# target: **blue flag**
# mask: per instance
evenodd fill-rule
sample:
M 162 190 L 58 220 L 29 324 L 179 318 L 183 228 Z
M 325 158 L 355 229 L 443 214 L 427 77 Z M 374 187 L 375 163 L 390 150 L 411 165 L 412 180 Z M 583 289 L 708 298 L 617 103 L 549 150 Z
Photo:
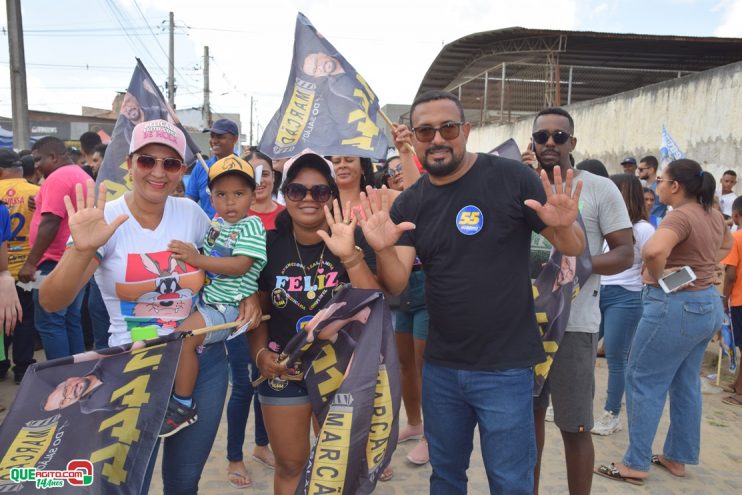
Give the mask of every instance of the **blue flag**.
M 722 353 L 724 357 L 729 357 L 730 361 L 729 372 L 736 372 L 736 350 L 734 338 L 734 334 L 732 329 L 730 316 L 726 313 L 721 330 L 721 335 L 720 344 L 722 348 Z
M 269 123 L 260 141 L 260 150 L 275 159 L 288 158 L 309 147 L 320 155 L 358 156 L 381 159 L 387 157 L 388 141 L 375 122 L 379 113 L 379 100 L 363 77 L 352 67 L 330 42 L 321 35 L 304 15 L 299 13 L 297 17 L 293 58 L 289 79 L 281 106 Z
M 672 161 L 685 158 L 685 156 L 668 132 L 665 126 L 663 124 L 661 132 L 661 137 L 662 143 L 660 149 L 660 166 L 662 168 Z

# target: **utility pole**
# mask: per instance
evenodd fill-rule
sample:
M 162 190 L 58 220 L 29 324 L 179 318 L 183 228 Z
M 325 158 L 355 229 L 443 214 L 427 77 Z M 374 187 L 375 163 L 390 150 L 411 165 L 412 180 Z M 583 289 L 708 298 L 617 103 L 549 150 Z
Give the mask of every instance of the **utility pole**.
M 203 127 L 207 128 L 211 127 L 212 121 L 209 98 L 209 46 L 204 46 L 204 71 L 203 75 L 204 83 L 204 98 L 202 112 Z
M 9 48 L 9 54 L 11 86 L 12 114 L 13 148 L 18 149 L 24 149 L 29 147 L 30 141 L 30 125 L 28 117 L 28 102 L 26 80 L 26 71 L 20 0 L 7 0 L 7 13 Z
M 254 101 L 252 95 L 250 98 L 251 105 L 250 108 L 250 126 L 249 141 L 249 145 L 252 146 L 253 144 L 253 113 Z
M 174 68 L 174 13 L 169 11 L 169 57 L 168 80 L 168 101 L 172 109 L 175 109 L 175 91 Z

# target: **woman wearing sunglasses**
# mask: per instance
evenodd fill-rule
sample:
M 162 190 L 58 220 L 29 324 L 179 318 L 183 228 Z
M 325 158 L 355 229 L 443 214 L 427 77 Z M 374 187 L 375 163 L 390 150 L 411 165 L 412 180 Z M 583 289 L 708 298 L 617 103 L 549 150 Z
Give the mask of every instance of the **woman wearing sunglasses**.
M 188 199 L 169 197 L 184 175 L 185 137 L 179 129 L 166 121 L 160 120 L 140 123 L 134 128 L 127 162 L 132 190 L 105 204 L 105 188 L 100 188 L 96 203 L 92 180 L 85 198 L 79 185 L 76 198 L 66 198 L 72 242 L 57 266 L 40 287 L 40 304 L 52 312 L 65 307 L 91 277 L 95 276 L 111 319 L 109 345 L 116 346 L 151 337 L 142 326 L 157 325 L 159 335 L 169 334 L 191 312 L 204 280 L 203 272 L 174 258 L 167 248 L 171 240 L 178 239 L 200 247 L 209 227 L 209 219 L 196 203 Z M 200 371 L 192 399 L 199 404 L 198 422 L 165 440 L 162 464 L 164 493 L 197 493 L 200 475 L 209 455 L 220 421 L 227 388 L 227 362 L 224 344 L 207 345 L 199 357 Z M 157 452 L 151 458 L 143 491 L 147 492 Z M 260 314 L 245 315 L 245 320 L 259 321 Z
M 387 186 L 390 189 L 400 192 L 404 190 L 404 181 L 403 166 L 399 156 L 394 156 L 386 160 L 386 168 L 384 171 L 384 176 L 382 180 L 382 184 Z
M 338 201 L 338 190 L 332 175 L 332 163 L 311 152 L 305 152 L 285 164 L 284 172 L 285 178 L 281 190 L 286 201 L 286 208 L 276 218 L 276 230 L 268 233 L 267 241 L 268 261 L 260 276 L 258 295 L 263 313 L 272 317 L 248 335 L 252 355 L 262 375 L 268 379 L 259 386 L 258 392 L 266 428 L 275 457 L 274 494 L 293 494 L 309 455 L 309 435 L 312 413 L 307 391 L 296 364 L 290 364 L 291 369 L 278 363 L 278 355 L 289 341 L 332 297 L 334 289 L 347 282 L 358 288 L 380 289 L 374 275 L 375 255 L 367 245 L 347 207 L 341 212 Z

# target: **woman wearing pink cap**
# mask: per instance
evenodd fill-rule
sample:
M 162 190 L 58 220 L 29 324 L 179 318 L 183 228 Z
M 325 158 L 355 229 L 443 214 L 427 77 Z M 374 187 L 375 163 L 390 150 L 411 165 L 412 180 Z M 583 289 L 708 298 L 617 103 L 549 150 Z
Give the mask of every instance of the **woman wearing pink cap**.
M 105 205 L 105 190 L 101 187 L 96 204 L 91 182 L 86 199 L 78 185 L 77 197 L 66 200 L 72 241 L 56 268 L 47 278 L 40 289 L 40 302 L 48 311 L 69 305 L 70 295 L 76 294 L 94 274 L 111 319 L 109 345 L 119 345 L 151 336 L 142 334 L 143 328 L 155 324 L 160 335 L 169 334 L 191 311 L 205 279 L 202 271 L 174 258 L 168 247 L 170 240 L 177 239 L 200 247 L 209 227 L 209 219 L 196 203 L 188 199 L 169 196 L 181 181 L 185 168 L 186 139 L 181 130 L 166 121 L 158 120 L 139 123 L 133 131 L 127 164 L 132 190 Z M 163 459 L 163 475 L 164 493 L 196 493 L 201 472 L 209 455 L 221 416 L 227 389 L 227 361 L 223 344 L 208 345 L 199 356 L 200 371 L 193 396 L 199 405 L 199 422 L 165 440 Z M 143 491 L 147 491 L 156 455 L 153 453 Z M 259 315 L 240 314 L 259 322 Z

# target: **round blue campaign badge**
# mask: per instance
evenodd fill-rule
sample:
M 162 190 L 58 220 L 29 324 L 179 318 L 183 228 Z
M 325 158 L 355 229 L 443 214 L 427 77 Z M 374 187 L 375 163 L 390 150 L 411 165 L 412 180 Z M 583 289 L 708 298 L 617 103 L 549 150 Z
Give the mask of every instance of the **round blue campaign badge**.
M 298 333 L 304 330 L 304 326 L 313 318 L 313 315 L 306 315 L 297 320 L 296 327 L 296 333 Z
M 473 205 L 467 205 L 458 212 L 456 219 L 456 226 L 461 233 L 465 235 L 474 235 L 478 233 L 483 229 L 484 221 L 483 215 L 480 209 Z

